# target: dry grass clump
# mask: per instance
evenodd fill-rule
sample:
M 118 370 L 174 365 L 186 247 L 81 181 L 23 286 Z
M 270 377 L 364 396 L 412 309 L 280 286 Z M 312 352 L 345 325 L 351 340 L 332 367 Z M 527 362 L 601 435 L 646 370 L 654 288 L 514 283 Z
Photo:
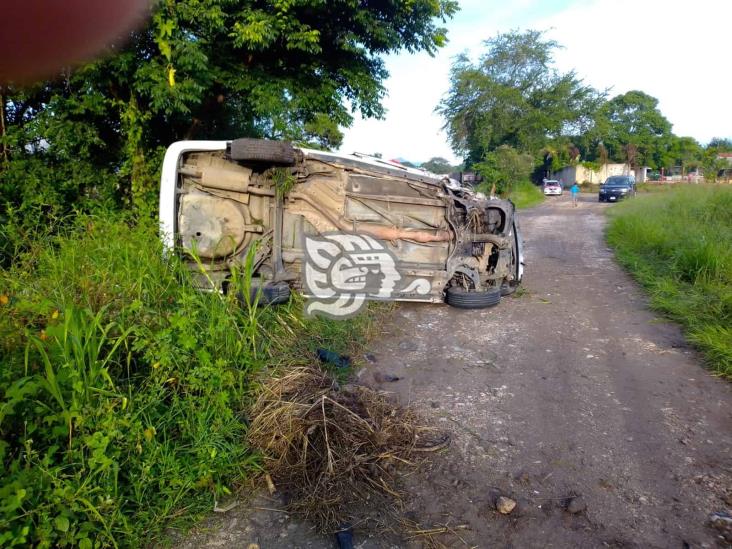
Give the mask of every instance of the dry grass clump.
M 282 375 L 268 380 L 253 407 L 249 436 L 250 443 L 264 454 L 266 471 L 289 497 L 289 508 L 311 521 L 323 532 L 333 532 L 347 522 L 355 523 L 366 518 L 355 516 L 367 501 L 383 510 L 384 500 L 398 501 L 399 493 L 394 484 L 395 466 L 399 464 L 415 465 L 414 453 L 435 449 L 445 444 L 426 447 L 424 440 L 433 430 L 422 425 L 412 410 L 400 407 L 389 401 L 384 394 L 361 386 L 340 386 L 331 376 L 315 367 L 300 367 L 288 370 Z

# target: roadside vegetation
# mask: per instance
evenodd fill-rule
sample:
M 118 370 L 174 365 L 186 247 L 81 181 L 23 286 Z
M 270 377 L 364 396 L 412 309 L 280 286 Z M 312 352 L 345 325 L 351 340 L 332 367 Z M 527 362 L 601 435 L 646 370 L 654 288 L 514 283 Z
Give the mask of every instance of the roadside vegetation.
M 237 290 L 248 296 L 246 271 L 236 272 L 229 296 L 196 291 L 189 273 L 175 257 L 163 258 L 155 217 L 161 163 L 166 146 L 180 139 L 230 139 L 240 137 L 283 139 L 318 148 L 337 148 L 356 111 L 365 118 L 382 116 L 387 74 L 382 56 L 404 50 L 434 54 L 447 42 L 444 24 L 459 8 L 453 0 L 423 0 L 385 5 L 340 3 L 336 15 L 331 4 L 315 1 L 285 2 L 270 10 L 251 0 L 183 0 L 154 3 L 150 19 L 107 56 L 28 86 L 0 80 L 0 510 L 0 546 L 79 547 L 146 546 L 165 527 L 189 523 L 259 468 L 258 456 L 246 444 L 247 410 L 261 377 L 277 366 L 313 364 L 316 347 L 340 353 L 359 348 L 374 324 L 370 312 L 345 322 L 303 319 L 298 296 L 285 306 L 264 309 L 236 299 Z
M 524 180 L 512 186 L 506 197 L 512 200 L 518 209 L 528 208 L 539 204 L 544 201 L 545 197 L 541 188 L 527 180 Z
M 655 193 L 664 192 L 686 186 L 686 183 L 659 183 L 648 182 L 644 183 L 638 183 L 636 186 L 636 191 L 639 193 Z M 598 189 L 599 191 L 599 184 Z
M 299 298 L 280 308 L 263 308 L 235 299 L 238 291 L 249 296 L 247 269 L 235 273 L 229 295 L 196 291 L 190 273 L 175 256 L 163 257 L 155 220 L 160 167 L 166 146 L 177 140 L 252 137 L 287 140 L 322 149 L 337 148 L 356 111 L 365 118 L 382 116 L 387 74 L 382 56 L 402 51 L 435 53 L 447 42 L 444 24 L 459 8 L 454 0 L 371 3 L 330 3 L 311 0 L 280 2 L 271 11 L 250 0 L 182 0 L 155 3 L 149 20 L 108 56 L 30 86 L 0 81 L 0 546 L 75 547 L 139 546 L 152 542 L 165 527 L 189 523 L 259 468 L 258 456 L 246 445 L 247 413 L 261 377 L 277 366 L 312 364 L 317 347 L 340 353 L 358 350 L 374 327 L 373 311 L 345 322 L 303 319 Z M 584 85 L 573 73 L 561 74 L 553 67 L 552 51 L 559 46 L 536 31 L 501 35 L 487 42 L 488 51 L 477 65 L 461 57 L 453 68 L 452 89 L 441 105 L 453 149 L 522 208 L 541 200 L 540 191 L 527 182 L 538 171 L 578 157 L 662 163 L 679 156 L 653 157 L 666 146 L 667 129 L 652 99 L 638 93 L 604 107 L 604 95 Z M 729 349 L 701 342 L 724 340 L 719 322 L 715 331 L 705 325 L 690 333 L 718 362 L 729 365 Z M 708 268 L 702 278 L 711 289 L 722 276 Z M 729 312 L 729 292 L 709 306 Z M 654 143 L 629 142 L 628 126 Z
M 540 203 L 544 198 L 542 189 L 531 182 L 530 175 L 534 167 L 534 160 L 530 154 L 520 153 L 509 146 L 500 146 L 494 151 L 486 154 L 483 160 L 472 166 L 483 176 L 484 180 L 477 189 L 487 194 L 495 192 L 504 198 L 512 199 L 518 208 L 526 208 Z
M 650 293 L 652 307 L 684 326 L 688 337 L 705 355 L 709 367 L 719 374 L 732 380 L 732 186 L 684 186 L 661 193 L 648 194 L 622 203 L 610 210 L 611 217 L 607 235 L 608 241 L 615 249 L 619 260 Z
M 276 308 L 259 308 L 253 303 L 240 303 L 233 292 L 226 296 L 195 290 L 188 270 L 175 258 L 164 259 L 154 223 L 134 222 L 128 215 L 82 215 L 57 235 L 38 233 L 11 236 L 19 251 L 9 269 L 0 271 L 0 456 L 3 478 L 0 488 L 0 546 L 82 547 L 138 546 L 165 527 L 188 523 L 234 489 L 259 467 L 258 457 L 246 445 L 247 410 L 261 373 L 280 366 L 313 364 L 316 348 L 324 347 L 337 352 L 355 352 L 373 328 L 373 312 L 345 322 L 302 319 L 300 301 Z M 247 272 L 238 272 L 233 287 L 247 294 Z

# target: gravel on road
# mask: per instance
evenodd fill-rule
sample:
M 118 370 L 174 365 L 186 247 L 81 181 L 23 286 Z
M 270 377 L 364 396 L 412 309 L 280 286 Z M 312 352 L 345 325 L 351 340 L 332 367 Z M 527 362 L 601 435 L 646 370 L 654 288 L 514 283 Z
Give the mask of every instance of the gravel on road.
M 732 505 L 732 385 L 704 371 L 699 355 L 686 344 L 679 328 L 652 313 L 641 290 L 616 263 L 603 238 L 606 206 L 583 194 L 578 208 L 572 208 L 568 195 L 549 200 L 521 215 L 527 262 L 523 289 L 493 309 L 466 311 L 439 305 L 400 305 L 371 348 L 359 381 L 393 393 L 400 402 L 412 404 L 452 435 L 451 447 L 434 457 L 431 466 L 407 477 L 404 516 L 422 528 L 435 530 L 434 540 L 448 547 L 728 547 L 714 512 L 729 516 Z M 242 506 L 209 524 L 210 530 L 190 537 L 183 547 L 247 546 L 251 541 L 269 547 L 333 547 L 333 539 L 313 535 L 308 527 L 278 512 L 252 511 Z M 429 542 L 425 535 L 408 541 L 396 536 L 355 530 L 356 547 L 422 547 Z M 502 497 L 517 503 L 509 510 Z

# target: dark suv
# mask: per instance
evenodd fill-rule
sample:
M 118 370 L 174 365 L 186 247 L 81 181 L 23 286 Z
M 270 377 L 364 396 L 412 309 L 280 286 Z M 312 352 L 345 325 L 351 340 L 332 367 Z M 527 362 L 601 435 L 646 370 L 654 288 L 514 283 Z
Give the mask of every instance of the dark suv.
M 635 181 L 632 176 L 611 176 L 600 186 L 599 193 L 599 201 L 617 201 L 623 198 L 630 197 L 634 197 L 636 193 Z

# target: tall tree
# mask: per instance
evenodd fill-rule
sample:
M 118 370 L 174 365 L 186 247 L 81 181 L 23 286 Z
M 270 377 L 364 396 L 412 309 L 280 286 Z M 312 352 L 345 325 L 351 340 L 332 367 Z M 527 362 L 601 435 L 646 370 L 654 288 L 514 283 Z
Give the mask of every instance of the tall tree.
M 668 148 L 672 125 L 659 111 L 657 99 L 640 91 L 630 91 L 615 97 L 608 101 L 599 109 L 596 119 L 596 126 L 593 132 L 601 137 L 611 159 L 617 161 L 628 161 L 633 165 L 644 164 L 655 168 L 663 166 L 664 151 Z M 628 155 L 629 150 L 633 152 L 631 159 Z
M 304 0 L 182 0 L 158 3 L 147 27 L 133 34 L 124 49 L 113 48 L 108 57 L 31 89 L 21 90 L 9 86 L 1 91 L 3 120 L 0 153 L 0 189 L 13 190 L 28 184 L 18 162 L 33 162 L 44 167 L 63 164 L 70 157 L 78 163 L 88 161 L 89 171 L 114 180 L 119 188 L 139 202 L 154 200 L 161 150 L 174 140 L 189 138 L 228 138 L 246 136 L 291 139 L 327 147 L 337 146 L 342 138 L 339 127 L 351 125 L 353 111 L 365 117 L 382 117 L 383 80 L 388 76 L 381 56 L 401 50 L 434 52 L 446 42 L 446 30 L 439 25 L 458 10 L 455 0 L 415 0 L 408 2 L 367 2 Z M 78 195 L 89 193 L 89 181 L 85 181 Z
M 533 30 L 500 34 L 484 43 L 486 51 L 475 64 L 464 54 L 457 59 L 452 68 L 450 89 L 436 110 L 442 114 L 451 144 L 456 153 L 464 155 L 469 163 L 479 162 L 488 153 L 504 144 L 517 150 L 537 154 L 550 140 L 583 132 L 591 122 L 594 112 L 604 96 L 582 82 L 574 72 L 562 73 L 555 68 L 553 55 L 559 44 L 544 37 L 544 33 Z
M 697 140 L 691 137 L 679 137 L 672 134 L 668 139 L 668 147 L 665 153 L 662 157 L 664 167 L 680 167 L 684 175 L 690 169 L 699 167 L 702 161 L 704 150 Z
M 421 164 L 421 168 L 425 169 L 431 172 L 438 174 L 448 174 L 456 170 L 458 167 L 452 165 L 447 159 L 440 157 L 432 157 L 431 159 Z
M 706 179 L 715 180 L 721 175 L 728 179 L 732 166 L 727 157 L 720 156 L 724 153 L 728 153 L 732 152 L 732 140 L 723 138 L 713 138 L 704 149 L 700 163 Z
M 714 150 L 721 152 L 732 152 L 732 139 L 715 137 L 710 140 L 707 146 L 707 149 Z

